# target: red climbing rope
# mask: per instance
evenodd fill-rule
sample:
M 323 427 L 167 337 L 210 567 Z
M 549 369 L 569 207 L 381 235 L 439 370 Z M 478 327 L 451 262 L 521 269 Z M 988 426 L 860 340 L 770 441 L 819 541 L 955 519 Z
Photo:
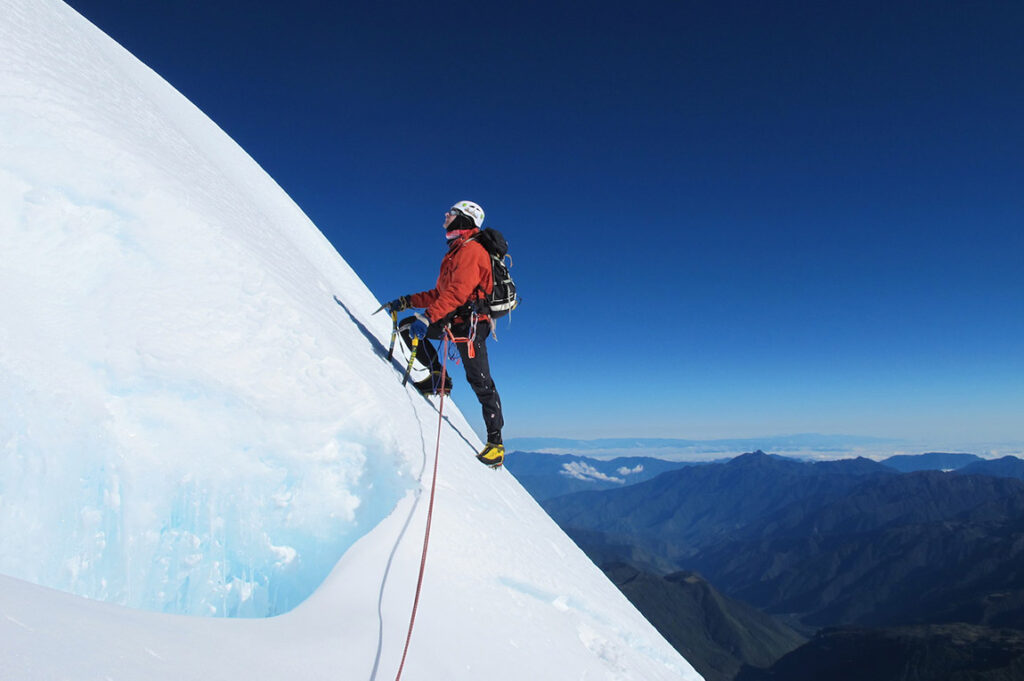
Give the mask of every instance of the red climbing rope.
M 435 451 L 435 457 L 422 553 L 417 584 L 405 646 L 396 677 L 396 681 L 400 680 L 406 659 L 411 639 L 423 582 L 432 520 L 432 513 L 435 499 L 439 453 L 445 391 L 447 354 L 450 332 L 446 329 L 442 359 L 442 369 L 440 387 L 440 396 L 437 441 Z

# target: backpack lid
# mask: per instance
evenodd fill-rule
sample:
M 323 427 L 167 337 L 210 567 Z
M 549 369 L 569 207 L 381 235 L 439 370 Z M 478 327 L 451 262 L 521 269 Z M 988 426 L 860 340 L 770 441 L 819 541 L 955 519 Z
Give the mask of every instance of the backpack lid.
M 499 258 L 503 258 L 508 252 L 508 244 L 501 232 L 493 228 L 485 228 L 472 238 L 480 243 L 490 254 Z

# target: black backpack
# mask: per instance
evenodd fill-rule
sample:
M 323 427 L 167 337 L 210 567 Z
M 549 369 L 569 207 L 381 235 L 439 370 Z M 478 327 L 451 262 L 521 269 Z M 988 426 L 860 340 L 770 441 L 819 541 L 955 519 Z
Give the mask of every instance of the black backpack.
M 490 256 L 493 279 L 493 288 L 491 293 L 486 295 L 478 304 L 478 312 L 486 315 L 495 320 L 506 315 L 518 306 L 519 301 L 516 291 L 516 287 L 511 277 L 508 269 L 512 264 L 511 256 L 508 255 L 508 244 L 501 232 L 492 228 L 485 228 L 472 238 L 477 241 L 483 246 Z M 504 264 L 507 258 L 508 265 Z

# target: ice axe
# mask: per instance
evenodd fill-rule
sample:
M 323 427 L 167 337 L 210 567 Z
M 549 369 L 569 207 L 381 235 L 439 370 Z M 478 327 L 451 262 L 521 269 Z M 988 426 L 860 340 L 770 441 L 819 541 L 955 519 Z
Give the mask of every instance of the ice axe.
M 405 386 L 408 380 L 416 357 L 419 344 L 419 337 L 413 336 L 411 340 L 411 352 L 406 370 L 403 378 L 402 385 Z
M 393 326 L 387 358 L 390 363 L 392 359 L 398 333 L 398 328 L 397 311 L 391 310 L 391 315 Z

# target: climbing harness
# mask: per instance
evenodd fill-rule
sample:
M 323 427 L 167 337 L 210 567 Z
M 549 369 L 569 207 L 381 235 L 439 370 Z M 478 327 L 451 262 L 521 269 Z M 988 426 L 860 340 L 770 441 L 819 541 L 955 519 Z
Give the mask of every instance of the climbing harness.
M 476 337 L 478 321 L 478 314 L 474 309 L 470 315 L 467 337 L 455 337 L 451 331 L 450 325 L 445 327 L 445 339 L 450 341 L 453 346 L 458 343 L 467 343 L 467 358 L 472 359 L 476 357 L 474 342 Z

